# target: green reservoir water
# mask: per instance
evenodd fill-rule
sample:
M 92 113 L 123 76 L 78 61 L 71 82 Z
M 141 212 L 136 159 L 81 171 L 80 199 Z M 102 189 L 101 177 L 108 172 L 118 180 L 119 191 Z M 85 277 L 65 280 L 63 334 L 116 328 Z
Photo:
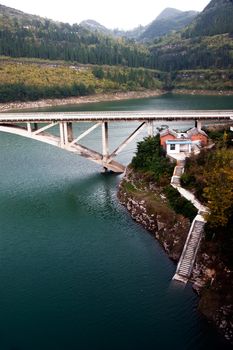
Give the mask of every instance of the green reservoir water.
M 207 349 L 226 349 L 231 348 L 216 334 L 217 333 L 197 311 L 198 297 L 194 294 L 190 285 L 185 288 L 171 282 L 176 266 L 167 256 L 154 238 L 130 218 L 126 210 L 118 203 L 116 195 L 120 177 L 115 175 L 100 175 L 100 167 L 78 156 L 45 144 L 8 134 L 0 133 L 0 350 L 115 350 L 188 349 L 192 350 Z M 233 108 L 233 97 L 177 96 L 170 95 L 151 99 L 96 104 L 85 106 L 56 107 L 52 110 L 122 110 L 157 109 Z M 136 124 L 119 124 L 115 123 L 110 126 L 111 150 L 126 137 Z M 101 144 L 100 130 L 96 129 L 86 140 L 86 144 L 98 150 Z M 136 146 L 131 144 L 118 159 L 127 164 L 132 157 Z M 88 128 L 84 122 L 75 128 L 77 133 Z

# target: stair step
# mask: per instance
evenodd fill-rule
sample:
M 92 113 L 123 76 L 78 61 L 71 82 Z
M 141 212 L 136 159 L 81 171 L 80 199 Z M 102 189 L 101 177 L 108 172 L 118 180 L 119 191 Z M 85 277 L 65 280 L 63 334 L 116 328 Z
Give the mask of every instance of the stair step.
M 183 273 L 188 273 L 189 272 L 189 268 L 180 268 L 179 271 Z
M 189 256 L 189 257 L 193 255 L 193 251 L 186 251 L 185 256 Z
M 203 230 L 205 223 L 204 221 L 199 220 L 199 216 L 196 216 L 192 224 L 192 229 L 190 229 L 183 251 L 179 261 L 175 276 L 179 281 L 179 276 L 181 276 L 180 280 L 186 283 L 192 272 L 193 264 L 194 263 L 199 244 L 201 239 Z M 177 161 L 177 165 L 174 170 L 172 179 L 172 183 L 175 184 L 180 182 L 180 177 L 183 173 L 185 164 L 185 161 Z M 198 203 L 195 197 L 196 196 L 192 196 L 194 200 Z M 182 280 L 182 276 L 185 277 Z
M 188 261 L 189 262 L 184 262 L 184 260 L 180 266 L 190 266 L 190 262 Z
M 182 272 L 188 273 L 189 269 L 190 268 L 180 268 L 179 271 Z
M 185 264 L 187 265 L 181 265 L 180 268 L 190 268 L 190 264 Z
M 180 271 L 177 273 L 185 277 L 188 277 L 189 275 L 189 273 L 185 271 L 186 272 Z

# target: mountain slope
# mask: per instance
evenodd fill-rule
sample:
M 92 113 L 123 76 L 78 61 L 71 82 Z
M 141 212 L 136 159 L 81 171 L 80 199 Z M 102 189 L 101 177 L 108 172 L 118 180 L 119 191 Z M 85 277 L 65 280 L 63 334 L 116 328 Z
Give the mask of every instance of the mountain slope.
M 210 69 L 231 69 L 233 66 L 233 42 L 231 33 L 209 36 L 187 36 L 187 30 L 193 29 L 197 19 L 186 29 L 171 35 L 155 38 L 148 44 L 135 44 L 135 40 L 118 39 L 111 36 L 105 36 L 96 32 L 92 32 L 76 24 L 70 25 L 66 23 L 56 22 L 48 19 L 30 15 L 24 13 L 4 6 L 0 6 L 0 55 L 15 57 L 28 57 L 55 60 L 73 61 L 86 64 L 103 65 L 116 65 L 157 69 L 167 72 L 173 72 L 177 70 Z M 186 19 L 185 13 L 172 9 L 168 9 L 161 14 L 157 22 L 170 24 L 181 16 Z M 221 14 L 219 4 L 220 0 L 211 1 L 209 5 L 198 18 L 206 12 L 217 6 Z M 222 7 L 229 6 L 229 0 L 222 0 Z M 225 21 L 223 16 L 220 21 Z
M 0 5 L 0 55 L 16 57 L 32 57 L 46 59 L 56 60 L 77 61 L 81 63 L 117 65 L 122 65 L 135 67 L 148 65 L 148 50 L 144 47 L 134 45 L 123 40 L 117 40 L 112 37 L 93 32 L 77 24 L 71 25 L 67 23 L 57 22 L 44 18 L 24 13 L 2 5 Z
M 99 23 L 93 20 L 86 20 L 81 22 L 80 25 L 85 28 L 92 32 L 97 33 L 101 33 L 105 35 L 109 35 L 115 37 L 123 37 L 129 39 L 134 39 L 137 41 L 149 41 L 161 36 L 169 34 L 170 32 L 179 30 L 183 28 L 187 25 L 191 23 L 193 19 L 197 16 L 198 12 L 193 11 L 189 11 L 185 12 L 172 8 L 167 8 L 161 12 L 153 22 L 145 26 L 139 26 L 131 30 L 126 31 L 117 29 L 112 30 L 107 28 Z
M 104 26 L 98 22 L 94 20 L 90 19 L 80 22 L 79 26 L 80 25 L 82 27 L 87 28 L 85 29 L 89 30 L 93 32 L 96 32 L 101 33 L 105 35 L 111 35 L 112 33 L 112 31 Z
M 167 8 L 147 27 L 140 37 L 141 40 L 146 41 L 152 40 L 154 39 L 170 33 L 173 31 L 177 31 L 183 28 L 192 22 L 196 16 L 197 16 L 198 12 L 192 11 L 183 12 L 176 9 Z
M 212 0 L 206 7 L 199 15 L 193 23 L 185 32 L 185 37 L 203 36 L 220 34 L 227 33 L 233 33 L 233 0 Z
M 182 14 L 182 11 L 174 8 L 168 8 L 170 7 L 166 8 L 156 17 L 156 20 L 163 20 L 167 19 L 171 17 L 174 17 L 178 15 Z

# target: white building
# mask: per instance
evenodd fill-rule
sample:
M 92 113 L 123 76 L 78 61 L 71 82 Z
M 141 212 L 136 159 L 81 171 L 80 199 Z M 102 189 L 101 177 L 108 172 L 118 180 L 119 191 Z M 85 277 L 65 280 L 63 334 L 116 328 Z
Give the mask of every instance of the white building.
M 166 143 L 166 150 L 168 155 L 173 154 L 178 154 L 182 152 L 187 153 L 191 153 L 192 149 L 192 141 L 188 139 L 174 139 L 172 140 L 167 140 Z

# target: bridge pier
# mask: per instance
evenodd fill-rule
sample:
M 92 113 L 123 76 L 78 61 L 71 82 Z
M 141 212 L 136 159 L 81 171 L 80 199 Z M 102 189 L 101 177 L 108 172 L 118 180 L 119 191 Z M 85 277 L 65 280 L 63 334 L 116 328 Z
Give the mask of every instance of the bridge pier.
M 31 123 L 27 123 L 27 129 L 30 134 L 32 132 Z
M 67 126 L 68 138 L 68 142 L 72 142 L 73 140 L 73 123 L 71 122 L 67 122 Z
M 68 143 L 68 135 L 67 122 L 65 122 L 63 123 L 64 135 L 64 144 L 67 145 Z
M 65 146 L 67 146 L 69 142 L 69 135 L 70 129 L 68 133 L 68 123 L 66 122 L 60 122 L 59 124 L 60 136 L 60 140 L 61 148 L 65 148 Z
M 60 138 L 60 144 L 61 148 L 64 148 L 64 136 L 63 125 L 61 121 L 59 124 Z
M 104 172 L 107 172 L 108 170 L 108 169 L 105 165 L 107 162 L 109 155 L 109 143 L 108 126 L 108 122 L 102 122 L 102 146 L 103 164 Z
M 202 122 L 199 120 L 195 120 L 195 127 L 200 131 L 202 128 Z
M 194 121 L 197 128 L 201 129 L 201 121 L 214 120 L 222 120 L 229 121 L 233 120 L 233 111 L 137 111 L 121 111 L 115 112 L 72 112 L 66 113 L 52 112 L 50 113 L 36 112 L 32 114 L 22 113 L 0 113 L 0 131 L 18 135 L 49 144 L 77 154 L 98 164 L 103 167 L 105 171 L 109 170 L 117 173 L 121 173 L 125 171 L 125 166 L 115 160 L 116 156 L 141 132 L 144 127 L 147 127 L 148 136 L 153 136 L 154 132 L 153 127 L 153 121 L 157 122 L 185 120 Z M 109 122 L 140 122 L 140 125 L 113 151 L 109 152 L 109 136 L 108 132 Z M 102 152 L 98 152 L 80 144 L 80 141 L 100 126 L 102 127 Z M 73 122 L 77 123 L 90 122 L 91 126 L 80 134 L 75 136 L 73 132 Z M 50 133 L 48 129 L 52 128 L 58 124 L 58 131 Z
M 153 121 L 148 121 L 147 123 L 147 127 L 148 135 L 149 137 L 153 137 L 154 133 L 153 126 Z

